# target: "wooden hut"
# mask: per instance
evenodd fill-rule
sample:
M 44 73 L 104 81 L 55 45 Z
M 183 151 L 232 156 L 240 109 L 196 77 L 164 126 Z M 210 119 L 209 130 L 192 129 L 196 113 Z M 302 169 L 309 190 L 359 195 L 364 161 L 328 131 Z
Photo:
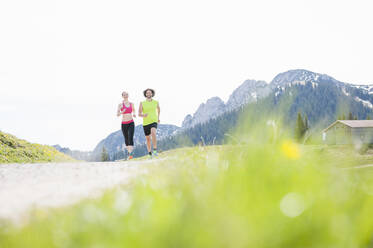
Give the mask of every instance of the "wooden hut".
M 328 127 L 323 130 L 322 135 L 323 141 L 327 144 L 335 144 L 339 145 L 344 144 L 373 144 L 373 120 L 337 120 Z

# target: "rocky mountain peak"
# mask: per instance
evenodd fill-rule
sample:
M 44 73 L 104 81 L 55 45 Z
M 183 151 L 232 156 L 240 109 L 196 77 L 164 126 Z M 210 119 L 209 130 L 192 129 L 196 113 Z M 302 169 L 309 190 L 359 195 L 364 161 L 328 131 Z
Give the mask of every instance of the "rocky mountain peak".
M 213 97 L 209 99 L 208 99 L 206 103 L 201 103 L 196 112 L 192 115 L 187 115 L 184 119 L 183 123 L 182 124 L 182 128 L 189 128 L 199 123 L 203 123 L 221 114 L 226 111 L 226 108 L 224 102 L 218 97 Z
M 191 114 L 188 114 L 184 119 L 182 123 L 182 127 L 189 127 L 193 124 L 192 123 L 193 118 Z
M 317 73 L 302 69 L 297 69 L 295 70 L 290 70 L 279 74 L 272 80 L 270 84 L 272 89 L 280 87 L 285 87 L 290 86 L 296 84 L 302 84 L 311 83 L 315 84 L 320 83 L 331 83 L 340 84 L 342 83 L 329 76 L 325 74 L 323 74 Z
M 226 104 L 227 110 L 232 110 L 237 108 L 248 103 L 257 101 L 260 98 L 267 96 L 270 92 L 268 85 L 265 81 L 247 80 L 237 88 L 230 96 Z

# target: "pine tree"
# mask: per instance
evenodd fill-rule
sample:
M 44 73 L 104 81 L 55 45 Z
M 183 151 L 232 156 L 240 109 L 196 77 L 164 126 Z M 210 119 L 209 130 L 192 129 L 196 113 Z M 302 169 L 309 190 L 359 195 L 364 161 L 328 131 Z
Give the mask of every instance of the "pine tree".
M 103 147 L 101 155 L 101 161 L 109 161 L 109 155 L 104 146 Z
M 296 123 L 295 132 L 295 137 L 297 141 L 301 140 L 302 136 L 303 138 L 305 128 L 305 124 L 304 123 L 300 112 L 298 112 Z
M 346 120 L 345 113 L 344 115 L 343 113 L 341 121 L 342 120 Z
M 354 119 L 352 113 L 350 112 L 349 111 L 348 120 L 353 120 Z
M 304 122 L 304 134 L 309 128 L 309 124 L 307 115 L 305 115 Z

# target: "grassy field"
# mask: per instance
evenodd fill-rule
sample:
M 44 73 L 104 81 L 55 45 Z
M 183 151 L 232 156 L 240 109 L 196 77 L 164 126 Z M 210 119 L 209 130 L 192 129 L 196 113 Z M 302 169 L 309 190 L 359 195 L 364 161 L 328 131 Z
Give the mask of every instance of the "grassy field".
M 19 139 L 14 136 L 0 131 L 0 163 L 24 163 L 47 162 L 77 161 L 72 158 L 58 151 L 54 148 L 50 146 L 37 144 L 28 142 L 24 140 Z
M 334 145 L 332 146 L 312 146 L 306 147 L 310 149 L 319 149 L 323 155 L 327 157 L 329 163 L 334 165 L 338 167 L 345 168 L 362 165 L 371 164 L 373 165 L 373 152 L 372 148 L 361 154 L 355 150 L 353 146 L 343 145 Z
M 285 139 L 273 144 L 249 144 L 237 146 L 219 146 L 184 148 L 162 153 L 158 159 L 148 167 L 149 173 L 133 182 L 130 186 L 116 188 L 108 192 L 100 199 L 84 201 L 74 206 L 59 209 L 35 210 L 27 223 L 19 227 L 3 223 L 0 230 L 0 247 L 49 247 L 163 247 L 297 247 L 372 247 L 373 234 L 373 184 L 372 169 L 340 169 L 363 164 L 372 160 L 372 155 L 360 155 L 345 148 L 314 146 L 302 146 Z

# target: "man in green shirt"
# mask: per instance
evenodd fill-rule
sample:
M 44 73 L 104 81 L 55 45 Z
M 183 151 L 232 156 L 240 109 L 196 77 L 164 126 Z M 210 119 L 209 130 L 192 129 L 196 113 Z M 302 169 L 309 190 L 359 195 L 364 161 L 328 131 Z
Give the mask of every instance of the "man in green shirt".
M 153 89 L 146 89 L 143 93 L 146 99 L 146 100 L 140 103 L 139 110 L 139 115 L 137 116 L 143 117 L 143 127 L 146 139 L 147 145 L 147 149 L 150 158 L 152 155 L 156 156 L 158 155 L 157 150 L 157 144 L 156 135 L 157 125 L 160 121 L 159 119 L 160 111 L 159 102 L 153 99 L 155 92 Z M 152 154 L 151 147 L 151 141 L 153 144 L 153 152 Z

